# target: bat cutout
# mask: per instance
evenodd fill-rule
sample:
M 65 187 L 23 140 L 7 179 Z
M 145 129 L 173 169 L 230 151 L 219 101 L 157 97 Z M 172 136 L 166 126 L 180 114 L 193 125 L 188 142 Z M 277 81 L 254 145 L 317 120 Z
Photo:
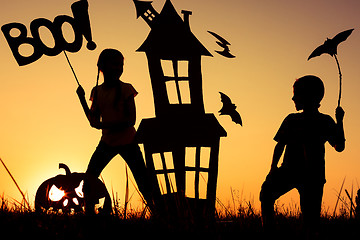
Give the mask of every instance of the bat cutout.
M 219 40 L 215 42 L 221 47 L 225 49 L 222 51 L 214 51 L 221 55 L 228 58 L 235 58 L 235 56 L 230 53 L 230 49 L 229 49 L 228 45 L 232 45 L 229 42 L 222 37 L 215 33 L 210 31 L 207 32 L 209 33 Z
M 220 115 L 228 115 L 231 117 L 232 121 L 242 126 L 242 120 L 240 115 L 236 110 L 237 106 L 231 102 L 231 100 L 228 96 L 221 92 L 219 92 L 221 96 L 221 100 L 223 104 L 222 108 L 219 111 Z
M 354 29 L 350 29 L 348 30 L 347 30 L 337 34 L 334 38 L 331 39 L 327 38 L 323 44 L 315 49 L 308 58 L 308 60 L 309 60 L 314 57 L 322 55 L 324 53 L 326 53 L 332 56 L 333 56 L 337 54 L 337 48 L 339 44 L 347 39 L 350 35 Z
M 347 39 L 351 34 L 354 29 L 350 29 L 339 33 L 332 39 L 327 38 L 323 44 L 319 46 L 312 52 L 308 58 L 308 60 L 309 60 L 314 57 L 322 55 L 324 53 L 326 53 L 330 55 L 335 58 L 337 64 L 339 75 L 339 91 L 338 102 L 338 106 L 340 106 L 341 97 L 342 91 L 342 75 L 339 62 L 337 56 L 337 48 L 339 44 Z

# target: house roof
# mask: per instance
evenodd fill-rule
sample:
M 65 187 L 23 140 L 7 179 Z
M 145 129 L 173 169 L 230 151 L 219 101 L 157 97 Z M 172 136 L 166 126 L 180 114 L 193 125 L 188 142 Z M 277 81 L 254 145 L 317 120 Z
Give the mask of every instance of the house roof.
M 147 52 L 159 55 L 162 59 L 177 59 L 188 58 L 195 55 L 213 56 L 211 54 L 192 33 L 188 24 L 184 22 L 180 16 L 179 16 L 170 0 L 167 0 L 161 12 L 153 21 L 150 33 L 147 38 L 137 51 L 142 52 Z
M 138 18 L 146 12 L 147 10 L 152 8 L 152 1 L 147 1 L 133 0 L 135 5 L 137 17 Z
M 139 143 L 143 143 L 152 146 L 153 149 L 158 149 L 162 150 L 171 149 L 177 146 L 179 147 L 184 146 L 210 146 L 220 138 L 228 135 L 222 126 L 221 126 L 213 114 L 206 114 L 202 116 L 187 116 L 170 118 L 156 118 L 142 119 L 142 120 L 137 131 L 136 140 Z

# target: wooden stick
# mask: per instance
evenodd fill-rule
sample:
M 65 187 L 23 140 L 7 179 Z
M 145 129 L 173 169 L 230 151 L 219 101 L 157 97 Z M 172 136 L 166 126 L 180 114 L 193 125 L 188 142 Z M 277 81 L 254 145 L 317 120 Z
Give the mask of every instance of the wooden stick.
M 338 59 L 336 54 L 334 54 L 335 59 L 337 64 L 339 75 L 339 91 L 338 104 L 338 108 L 340 105 L 342 90 L 342 75 Z
M 78 80 L 74 70 L 66 53 L 66 51 L 63 51 L 67 61 L 72 71 L 76 81 L 78 85 L 79 87 L 80 85 L 80 84 Z

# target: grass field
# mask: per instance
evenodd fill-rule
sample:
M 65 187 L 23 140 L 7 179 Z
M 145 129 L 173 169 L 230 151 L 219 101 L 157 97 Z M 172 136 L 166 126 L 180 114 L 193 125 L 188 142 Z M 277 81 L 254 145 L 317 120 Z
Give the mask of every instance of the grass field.
M 124 207 L 114 202 L 113 213 L 109 216 L 86 216 L 82 214 L 40 214 L 29 208 L 24 203 L 10 202 L 2 197 L 0 201 L 0 227 L 1 239 L 27 239 L 31 238 L 42 239 L 94 239 L 98 238 L 121 239 L 225 239 L 262 239 L 268 236 L 263 232 L 261 224 L 261 215 L 259 211 L 253 208 L 251 202 L 243 201 L 234 201 L 228 207 L 219 201 L 217 203 L 215 222 L 204 226 L 194 225 L 191 221 L 174 223 L 161 219 L 154 219 L 142 209 L 128 209 L 124 212 Z M 349 211 L 345 201 L 339 204 L 338 214 L 334 216 L 328 212 L 322 213 L 318 239 L 359 239 L 360 229 L 360 220 Z M 277 202 L 276 209 L 276 219 L 277 223 L 273 238 L 281 239 L 305 239 L 302 228 L 301 214 L 299 208 L 295 206 L 287 207 Z

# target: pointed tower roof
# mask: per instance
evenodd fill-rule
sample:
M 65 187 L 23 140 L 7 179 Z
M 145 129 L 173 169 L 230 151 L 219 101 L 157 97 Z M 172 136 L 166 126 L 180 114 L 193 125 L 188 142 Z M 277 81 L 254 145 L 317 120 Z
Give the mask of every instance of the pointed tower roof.
M 164 59 L 187 59 L 192 56 L 197 55 L 212 56 L 209 52 L 192 33 L 188 24 L 184 22 L 180 16 L 179 16 L 170 0 L 166 0 L 165 4 L 160 14 L 156 18 L 151 28 L 151 30 L 147 38 L 137 51 L 142 52 L 150 52 L 159 56 Z
M 152 1 L 147 1 L 133 0 L 135 5 L 137 17 L 138 18 L 145 13 L 148 9 L 152 9 Z

